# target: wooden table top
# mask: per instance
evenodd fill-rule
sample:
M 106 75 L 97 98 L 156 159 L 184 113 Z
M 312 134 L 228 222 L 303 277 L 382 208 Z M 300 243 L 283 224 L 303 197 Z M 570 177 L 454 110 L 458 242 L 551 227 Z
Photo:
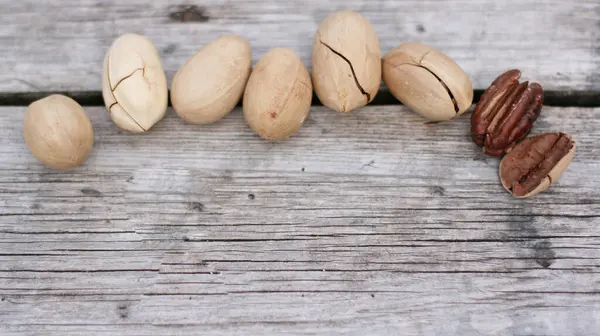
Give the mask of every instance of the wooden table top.
M 114 1 L 0 0 L 0 126 L 0 312 L 0 335 L 382 335 L 600 335 L 600 1 L 497 1 L 274 0 L 258 1 Z M 118 130 L 101 103 L 102 58 L 111 42 L 122 33 L 135 32 L 149 37 L 159 49 L 169 83 L 177 70 L 199 47 L 227 32 L 250 39 L 254 63 L 272 47 L 292 47 L 310 69 L 311 42 L 319 21 L 337 9 L 356 9 L 374 24 L 384 53 L 403 41 L 427 42 L 452 57 L 472 78 L 477 97 L 502 70 L 519 68 L 524 78 L 541 83 L 549 98 L 531 134 L 559 130 L 572 134 L 577 142 L 576 158 L 560 180 L 546 192 L 529 199 L 514 199 L 500 186 L 497 159 L 482 154 L 469 137 L 469 112 L 453 121 L 431 124 L 394 100 L 383 88 L 375 103 L 345 115 L 315 104 L 299 134 L 277 144 L 260 139 L 246 125 L 239 108 L 217 123 L 206 126 L 187 125 L 171 110 L 149 133 L 133 134 Z M 82 103 L 94 126 L 94 148 L 84 166 L 62 173 L 43 167 L 29 152 L 22 138 L 23 113 L 30 101 L 54 93 L 65 93 Z

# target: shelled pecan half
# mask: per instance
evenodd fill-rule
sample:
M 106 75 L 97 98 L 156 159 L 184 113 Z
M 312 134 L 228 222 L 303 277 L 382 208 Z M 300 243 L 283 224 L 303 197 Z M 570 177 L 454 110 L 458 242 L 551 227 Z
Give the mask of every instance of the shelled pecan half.
M 574 157 L 576 146 L 571 136 L 562 132 L 548 132 L 524 139 L 505 155 L 499 166 L 501 182 L 505 189 L 518 198 L 530 197 L 547 189 L 558 180 L 565 171 Z
M 483 149 L 486 154 L 497 157 L 502 156 L 519 141 L 525 138 L 531 130 L 540 113 L 543 103 L 543 90 L 540 84 L 525 82 L 519 83 L 521 72 L 515 68 L 505 72 L 495 79 L 479 100 L 471 117 L 471 135 L 474 142 Z

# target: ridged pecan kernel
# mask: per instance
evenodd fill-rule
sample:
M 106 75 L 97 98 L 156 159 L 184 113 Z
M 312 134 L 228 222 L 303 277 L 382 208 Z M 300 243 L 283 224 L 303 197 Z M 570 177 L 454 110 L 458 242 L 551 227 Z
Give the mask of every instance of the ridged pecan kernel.
M 531 130 L 540 113 L 543 103 L 543 88 L 537 83 L 531 83 L 527 81 L 519 83 L 521 73 L 517 68 L 505 72 L 496 78 L 482 96 L 471 117 L 471 133 L 473 141 L 479 146 L 483 148 L 484 152 L 489 155 L 499 157 L 503 155 L 519 141 L 525 138 Z
M 569 165 L 573 158 L 575 150 L 575 142 L 567 134 L 560 132 L 548 132 L 525 139 L 513 148 L 502 160 L 500 164 L 500 179 L 505 189 L 515 196 L 520 198 L 532 196 L 548 188 L 556 182 Z

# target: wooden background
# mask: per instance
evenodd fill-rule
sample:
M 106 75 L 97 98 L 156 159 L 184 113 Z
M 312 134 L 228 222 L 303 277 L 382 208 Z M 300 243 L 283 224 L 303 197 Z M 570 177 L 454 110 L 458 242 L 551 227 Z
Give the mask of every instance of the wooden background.
M 391 335 L 600 335 L 600 63 L 600 3 L 596 0 L 562 1 L 421 0 L 239 1 L 15 1 L 0 0 L 0 23 L 0 177 L 0 335 Z M 559 130 L 572 134 L 578 143 L 575 160 L 555 186 L 536 197 L 519 201 L 505 192 L 498 179 L 498 160 L 483 155 L 469 138 L 469 113 L 451 122 L 430 124 L 382 92 L 378 103 L 345 115 L 315 105 L 302 131 L 286 141 L 272 144 L 251 133 L 238 109 L 218 123 L 207 126 L 185 125 L 172 111 L 147 134 L 135 135 L 120 131 L 110 120 L 100 98 L 102 58 L 111 42 L 122 33 L 136 32 L 150 37 L 162 55 L 169 82 L 180 65 L 202 45 L 224 33 L 237 33 L 250 39 L 255 62 L 271 47 L 290 46 L 309 64 L 311 42 L 318 23 L 332 10 L 356 9 L 372 21 L 381 40 L 383 54 L 405 40 L 429 43 L 454 58 L 470 74 L 478 94 L 503 70 L 519 67 L 525 78 L 540 82 L 550 98 L 532 132 Z M 58 91 L 80 99 L 96 130 L 94 149 L 86 163 L 71 172 L 58 172 L 42 167 L 27 150 L 21 135 L 23 113 L 29 101 Z

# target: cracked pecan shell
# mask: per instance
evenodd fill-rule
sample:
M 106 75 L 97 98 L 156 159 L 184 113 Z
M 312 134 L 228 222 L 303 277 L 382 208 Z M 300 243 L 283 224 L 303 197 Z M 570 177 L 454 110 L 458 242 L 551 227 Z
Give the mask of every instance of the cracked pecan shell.
M 342 10 L 329 15 L 320 23 L 313 39 L 311 59 L 312 71 L 312 79 L 315 94 L 323 105 L 338 112 L 349 112 L 362 107 L 373 101 L 379 89 L 381 82 L 381 50 L 380 43 L 375 30 L 370 21 L 356 11 Z
M 152 41 L 144 36 L 132 33 L 127 33 L 117 38 L 111 45 L 105 56 L 102 77 L 102 90 L 104 102 L 112 120 L 119 128 L 130 132 L 139 133 L 148 131 L 165 116 L 168 104 L 168 90 L 167 81 L 159 53 Z
M 505 72 L 496 78 L 482 96 L 471 117 L 471 133 L 473 141 L 484 150 L 486 154 L 497 157 L 501 157 L 513 146 L 528 135 L 539 115 L 543 104 L 543 90 L 540 84 L 527 82 L 519 83 L 521 72 L 515 68 Z
M 409 42 L 398 45 L 383 56 L 383 79 L 393 96 L 414 112 L 432 121 L 444 121 L 453 119 L 463 114 L 472 105 L 473 95 L 472 83 L 468 75 L 455 61 L 445 54 L 431 46 L 421 43 Z

